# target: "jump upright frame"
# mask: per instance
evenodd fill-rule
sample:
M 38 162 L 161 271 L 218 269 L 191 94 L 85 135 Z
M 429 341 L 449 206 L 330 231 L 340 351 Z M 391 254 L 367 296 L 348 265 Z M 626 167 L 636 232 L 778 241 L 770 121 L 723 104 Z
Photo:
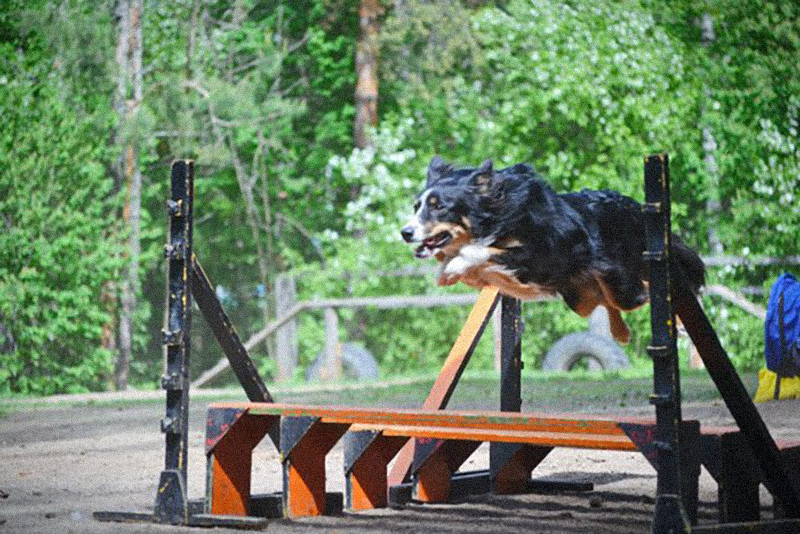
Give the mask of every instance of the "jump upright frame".
M 555 446 L 640 451 L 658 472 L 652 533 L 735 532 L 800 533 L 799 448 L 775 443 L 696 298 L 688 288 L 671 254 L 669 163 L 666 153 L 644 158 L 646 245 L 645 257 L 649 266 L 652 341 L 647 350 L 653 361 L 655 420 L 521 414 L 521 302 L 498 294 L 496 287 L 483 289 L 421 411 L 284 405 L 275 403 L 221 305 L 192 248 L 193 162 L 176 160 L 171 170 L 171 196 L 167 203 L 170 239 L 164 249 L 168 265 L 167 325 L 163 333 L 167 365 L 161 384 L 166 393 L 166 413 L 160 424 L 165 437 L 165 467 L 160 476 L 153 513 L 97 512 L 95 518 L 108 521 L 141 521 L 200 526 L 264 527 L 268 517 L 294 517 L 385 506 L 391 502 L 444 502 L 468 493 L 516 493 L 540 489 L 590 490 L 591 486 L 531 480 L 531 473 Z M 207 487 L 204 499 L 187 499 L 187 467 L 191 305 L 193 298 L 210 326 L 250 402 L 211 405 L 206 427 Z M 498 306 L 502 311 L 500 412 L 443 411 L 491 315 Z M 682 420 L 677 347 L 676 315 L 682 320 L 738 428 L 702 428 L 698 422 Z M 267 434 L 282 454 L 283 492 L 254 496 L 249 492 L 252 450 Z M 720 524 L 696 526 L 697 482 L 701 463 L 720 484 Z M 340 439 L 345 441 L 345 496 L 325 492 L 325 455 Z M 457 470 L 480 443 L 490 441 L 490 471 L 464 473 Z M 762 481 L 774 498 L 775 519 L 761 521 L 757 487 Z

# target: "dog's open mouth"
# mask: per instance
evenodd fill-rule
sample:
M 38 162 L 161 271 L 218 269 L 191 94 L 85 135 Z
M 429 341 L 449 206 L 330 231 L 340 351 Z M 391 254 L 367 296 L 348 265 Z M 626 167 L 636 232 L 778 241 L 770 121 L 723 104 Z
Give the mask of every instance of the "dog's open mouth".
M 423 240 L 421 245 L 416 250 L 414 255 L 418 258 L 427 258 L 434 254 L 435 251 L 447 245 L 452 240 L 452 236 L 449 231 L 444 231 Z

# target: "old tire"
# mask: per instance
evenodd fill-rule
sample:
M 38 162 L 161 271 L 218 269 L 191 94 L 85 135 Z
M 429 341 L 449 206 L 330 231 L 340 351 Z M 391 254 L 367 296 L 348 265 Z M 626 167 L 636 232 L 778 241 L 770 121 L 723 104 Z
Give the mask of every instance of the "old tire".
M 379 370 L 377 362 L 372 354 L 365 348 L 353 343 L 344 343 L 341 348 L 342 352 L 342 373 L 344 378 L 360 381 L 371 380 L 377 380 L 379 377 Z M 320 352 L 312 364 L 307 367 L 305 375 L 307 381 L 315 381 L 320 380 L 320 372 L 322 368 L 325 356 L 324 352 Z
M 600 335 L 588 332 L 577 332 L 563 337 L 553 345 L 544 358 L 543 369 L 549 371 L 568 371 L 585 362 L 589 370 L 611 370 L 629 367 L 630 363 L 627 356 L 613 339 Z

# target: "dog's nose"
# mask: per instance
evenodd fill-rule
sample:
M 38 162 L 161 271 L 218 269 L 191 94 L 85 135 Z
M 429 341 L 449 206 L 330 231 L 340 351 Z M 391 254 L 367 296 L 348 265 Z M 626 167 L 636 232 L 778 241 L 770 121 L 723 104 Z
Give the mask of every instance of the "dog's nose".
M 414 233 L 414 229 L 409 226 L 405 226 L 407 227 L 402 228 L 401 233 L 402 238 L 407 242 L 411 242 L 413 238 Z

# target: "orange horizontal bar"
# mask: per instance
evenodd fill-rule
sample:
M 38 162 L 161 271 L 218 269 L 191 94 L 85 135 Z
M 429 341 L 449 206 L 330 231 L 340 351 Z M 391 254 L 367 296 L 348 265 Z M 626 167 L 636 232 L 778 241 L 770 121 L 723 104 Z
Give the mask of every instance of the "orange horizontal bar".
M 464 429 L 448 427 L 400 426 L 376 426 L 373 430 L 382 430 L 384 435 L 393 436 L 413 437 L 488 442 L 497 442 L 520 443 L 544 446 L 610 450 L 631 451 L 637 451 L 636 447 L 627 436 L 617 436 L 582 433 L 541 432 L 518 430 Z
M 464 429 L 537 432 L 623 436 L 624 432 L 618 426 L 617 422 L 628 422 L 646 424 L 653 424 L 652 420 L 626 418 L 614 419 L 589 416 L 567 417 L 530 413 L 425 410 L 392 410 L 365 408 L 312 406 L 263 403 L 213 403 L 210 408 L 234 408 L 246 409 L 250 415 L 280 416 L 303 416 L 318 417 L 323 422 L 365 425 L 390 426 L 446 427 Z

